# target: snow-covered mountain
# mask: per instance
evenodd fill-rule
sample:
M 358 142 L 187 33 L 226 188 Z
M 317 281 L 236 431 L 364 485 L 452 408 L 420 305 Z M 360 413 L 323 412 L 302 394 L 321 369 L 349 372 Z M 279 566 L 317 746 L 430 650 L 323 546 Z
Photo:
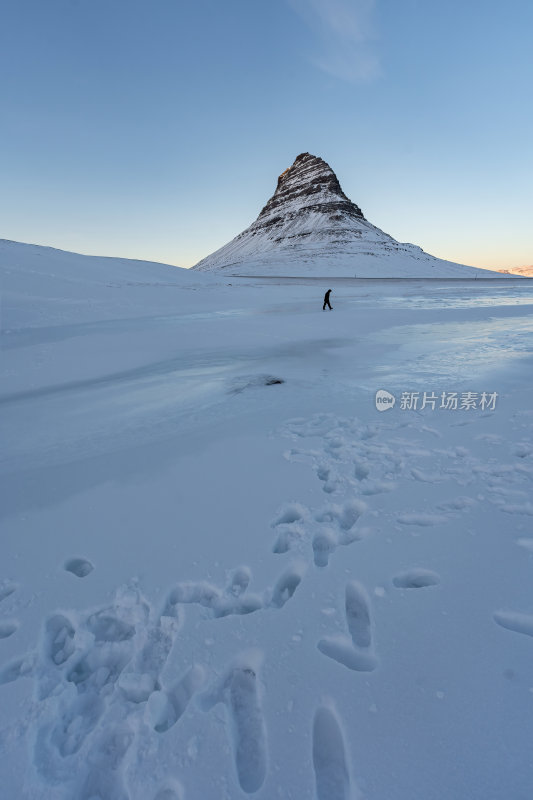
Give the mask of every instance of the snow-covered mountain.
M 231 274 L 300 276 L 305 275 L 361 277 L 502 277 L 496 273 L 439 259 L 426 253 L 418 246 L 399 242 L 369 222 L 358 206 L 345 195 L 333 170 L 324 160 L 308 153 L 301 153 L 291 166 L 280 175 L 275 192 L 252 224 L 230 242 L 196 264 L 192 269 L 211 271 L 224 270 Z

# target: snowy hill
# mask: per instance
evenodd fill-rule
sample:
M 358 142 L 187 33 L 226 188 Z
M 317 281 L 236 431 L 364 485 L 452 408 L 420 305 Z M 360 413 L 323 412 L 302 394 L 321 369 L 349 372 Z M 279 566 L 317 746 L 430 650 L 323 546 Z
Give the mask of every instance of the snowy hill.
M 418 246 L 399 242 L 369 222 L 358 207 L 345 195 L 334 172 L 326 162 L 308 153 L 298 155 L 292 166 L 280 175 L 275 192 L 254 222 L 230 242 L 195 265 L 192 269 L 208 271 L 224 270 L 234 275 L 255 275 L 377 277 L 474 277 L 493 278 L 495 273 L 438 259 L 426 253 Z
M 189 270 L 161 263 L 127 259 L 83 255 L 53 248 L 0 239 L 0 271 L 3 299 L 2 315 L 4 328 L 14 325 L 50 322 L 57 318 L 64 322 L 69 318 L 76 322 L 88 317 L 94 318 L 96 309 L 100 309 L 100 316 L 134 313 L 143 308 L 147 314 L 154 299 L 154 311 L 176 302 L 172 289 L 197 287 L 213 280 L 209 276 L 193 275 Z M 167 297 L 159 290 L 167 286 Z
M 171 281 L 177 281 L 187 273 L 185 269 L 162 263 L 130 259 L 84 255 L 49 247 L 0 239 L 0 267 L 5 268 L 12 267 L 20 272 L 47 275 L 51 278 L 65 279 L 71 282 L 76 282 L 109 285 L 113 282 L 132 283 L 138 282 L 164 283 Z

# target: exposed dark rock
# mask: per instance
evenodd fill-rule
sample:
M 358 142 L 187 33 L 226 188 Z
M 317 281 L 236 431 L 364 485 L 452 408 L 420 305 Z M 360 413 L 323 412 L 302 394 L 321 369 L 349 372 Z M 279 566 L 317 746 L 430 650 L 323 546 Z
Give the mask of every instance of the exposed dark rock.
M 274 210 L 278 211 L 293 205 L 295 201 L 301 201 L 320 193 L 334 195 L 323 203 L 316 203 L 312 208 L 307 203 L 303 206 L 308 210 L 321 210 L 325 212 L 338 211 L 358 219 L 365 219 L 361 209 L 356 205 L 345 195 L 335 174 L 329 165 L 322 159 L 307 153 L 303 153 L 298 156 L 292 166 L 280 175 L 275 193 L 263 208 L 254 224 L 261 227 L 265 224 L 273 224 L 271 215 Z M 277 222 L 280 216 L 275 216 Z

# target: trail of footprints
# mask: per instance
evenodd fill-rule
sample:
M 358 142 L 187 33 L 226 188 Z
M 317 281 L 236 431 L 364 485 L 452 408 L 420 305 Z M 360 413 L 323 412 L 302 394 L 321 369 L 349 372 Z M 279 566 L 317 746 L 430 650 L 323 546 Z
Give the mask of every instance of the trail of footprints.
M 46 620 L 41 645 L 37 652 L 9 663 L 0 673 L 0 684 L 25 676 L 34 677 L 43 711 L 35 741 L 33 761 L 45 782 L 68 786 L 66 797 L 129 799 L 124 766 L 136 744 L 139 728 L 147 724 L 156 734 L 165 735 L 182 717 L 195 696 L 199 707 L 206 712 L 218 704 L 225 705 L 237 779 L 244 794 L 256 793 L 264 783 L 268 764 L 267 732 L 262 708 L 261 653 L 244 653 L 229 666 L 214 685 L 206 689 L 207 674 L 200 664 L 192 664 L 173 684 L 165 685 L 161 677 L 189 604 L 199 606 L 215 618 L 281 609 L 292 598 L 305 574 L 308 559 L 302 557 L 286 566 L 273 586 L 259 592 L 249 590 L 253 579 L 249 568 L 243 565 L 232 572 L 224 590 L 206 581 L 180 582 L 170 590 L 160 614 L 154 611 L 136 588 L 119 591 L 114 605 L 82 614 L 58 613 Z M 271 523 L 276 535 L 273 551 L 279 554 L 305 550 L 309 542 L 315 567 L 326 568 L 337 548 L 350 545 L 369 533 L 357 523 L 368 507 L 362 499 L 327 503 L 314 512 L 297 502 L 284 505 Z M 369 672 L 379 664 L 374 651 L 370 602 L 365 588 L 355 580 L 345 585 L 345 621 L 347 633 L 326 636 L 316 644 L 320 652 L 351 670 Z M 340 721 L 331 707 L 320 706 L 313 721 L 313 760 L 317 798 L 332 800 L 350 797 L 350 779 Z M 342 469 L 331 466 L 337 461 L 341 467 L 343 438 L 329 435 L 316 472 L 326 494 L 342 493 Z M 371 480 L 368 461 L 361 458 L 354 462 L 354 480 L 364 485 L 361 493 L 368 496 L 394 488 L 393 480 Z M 86 578 L 95 567 L 87 558 L 73 557 L 64 562 L 64 569 L 78 578 Z M 185 797 L 182 786 L 173 779 L 157 792 L 156 800 Z M 402 579 L 404 587 L 431 585 L 421 574 Z M 0 599 L 9 595 L 15 588 L 0 589 Z M 367 431 L 361 438 L 370 440 L 373 431 Z
M 91 610 L 83 614 L 57 613 L 46 619 L 38 651 L 8 663 L 0 671 L 0 684 L 6 684 L 23 677 L 33 677 L 41 712 L 32 759 L 41 779 L 50 785 L 65 785 L 66 796 L 82 800 L 126 800 L 129 796 L 125 779 L 125 765 L 130 751 L 136 747 L 139 729 L 146 725 L 158 734 L 165 734 L 181 719 L 192 699 L 205 685 L 207 675 L 202 665 L 194 664 L 173 684 L 165 685 L 161 676 L 184 619 L 184 607 L 191 604 L 202 606 L 215 618 L 283 608 L 298 588 L 305 571 L 304 562 L 294 562 L 283 571 L 273 586 L 258 594 L 247 591 L 253 577 L 248 567 L 240 567 L 233 571 L 224 591 L 206 582 L 181 582 L 169 592 L 161 612 L 157 614 L 137 588 L 122 588 L 111 606 Z M 255 793 L 264 782 L 267 762 L 266 730 L 262 711 L 258 678 L 261 660 L 259 654 L 251 654 L 232 664 L 218 684 L 200 697 L 199 705 L 205 712 L 218 703 L 226 704 L 238 782 L 245 793 Z M 167 786 L 158 793 L 158 797 L 182 797 L 182 790 Z
M 358 525 L 374 495 L 395 490 L 399 476 L 430 483 L 452 480 L 467 486 L 472 473 L 482 472 L 503 511 L 510 512 L 509 493 L 500 494 L 502 469 L 473 462 L 466 452 L 439 450 L 453 462 L 444 473 L 429 473 L 410 463 L 430 454 L 420 446 L 391 433 L 399 425 L 366 425 L 325 414 L 306 420 L 291 420 L 284 432 L 293 440 L 320 438 L 319 449 L 291 448 L 284 457 L 311 464 L 326 496 L 339 498 L 337 502 L 330 500 L 314 511 L 297 502 L 285 503 L 271 523 L 275 536 L 272 551 L 277 554 L 298 553 L 272 586 L 260 591 L 251 591 L 252 573 L 246 565 L 233 570 L 224 589 L 205 581 L 180 582 L 170 590 L 160 611 L 155 611 L 135 586 L 119 590 L 113 604 L 82 613 L 60 612 L 46 619 L 39 648 L 0 667 L 0 686 L 23 677 L 33 677 L 40 713 L 32 761 L 42 781 L 65 790 L 62 796 L 82 800 L 129 800 L 127 768 L 148 729 L 163 736 L 179 722 L 193 700 L 204 713 L 221 703 L 225 709 L 237 780 L 243 793 L 253 794 L 263 786 L 268 770 L 268 736 L 263 712 L 262 653 L 246 652 L 237 657 L 210 687 L 205 667 L 193 662 L 176 681 L 167 686 L 161 677 L 181 627 L 187 606 L 198 605 L 213 619 L 279 610 L 293 597 L 305 574 L 310 557 L 318 570 L 326 568 L 337 550 L 365 538 L 372 530 Z M 351 579 L 344 588 L 344 631 L 322 637 L 316 644 L 320 653 L 353 672 L 370 672 L 378 668 L 370 597 L 362 583 Z M 330 702 L 317 707 L 312 724 L 312 759 L 317 800 L 349 800 L 355 789 L 350 772 L 342 723 Z M 432 525 L 469 510 L 476 501 L 460 495 L 432 512 L 415 512 L 397 516 L 399 524 Z M 436 586 L 441 580 L 434 571 L 415 567 L 398 573 L 391 580 L 395 588 L 407 590 Z M 494 621 L 507 630 L 533 636 L 533 616 L 500 610 L 494 614 Z M 170 776 L 155 793 L 154 800 L 185 800 L 186 795 L 180 782 Z M 95 568 L 90 560 L 72 556 L 62 567 L 77 578 L 87 578 Z M 533 470 L 528 463 L 502 470 L 508 480 L 510 469 L 519 479 L 532 480 Z M 0 619 L 0 639 L 13 635 L 18 627 L 17 619 Z M 5 580 L 0 586 L 0 604 L 16 592 L 18 585 Z M 522 461 L 533 452 L 522 441 L 513 454 Z M 377 434 L 386 432 L 387 443 L 380 442 Z M 426 427 L 426 433 L 440 434 Z

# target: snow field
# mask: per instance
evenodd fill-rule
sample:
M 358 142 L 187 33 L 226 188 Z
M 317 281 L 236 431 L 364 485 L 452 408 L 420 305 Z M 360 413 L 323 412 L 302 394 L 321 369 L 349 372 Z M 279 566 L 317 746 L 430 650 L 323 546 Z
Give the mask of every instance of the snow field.
M 245 284 L 182 289 L 178 310 L 163 287 L 99 287 L 79 324 L 51 300 L 41 323 L 8 286 L 10 325 L 4 357 L 2 494 L 3 544 L 0 583 L 0 766 L 5 796 L 44 800 L 230 800 L 247 796 L 357 800 L 467 797 L 476 800 L 526 797 L 530 784 L 533 529 L 531 525 L 532 444 L 530 303 L 525 289 L 494 289 L 469 305 L 465 287 L 337 289 L 334 314 L 323 314 L 315 286 Z M 377 388 L 412 389 L 497 389 L 500 404 L 491 412 L 376 411 L 372 398 Z M 169 313 L 147 316 L 142 291 Z
M 60 797 L 130 798 L 129 775 L 145 749 L 157 759 L 157 739 L 178 725 L 193 701 L 206 715 L 221 703 L 227 719 L 227 734 L 238 784 L 245 794 L 257 793 L 264 784 L 269 764 L 269 737 L 263 706 L 269 699 L 269 687 L 262 678 L 262 665 L 269 657 L 268 650 L 242 651 L 213 682 L 203 664 L 194 661 L 176 680 L 164 680 L 165 666 L 187 620 L 186 607 L 199 605 L 211 619 L 268 612 L 282 613 L 311 568 L 316 570 L 315 588 L 320 588 L 320 574 L 328 568 L 339 547 L 354 547 L 379 533 L 372 521 L 372 505 L 379 508 L 377 486 L 382 493 L 393 493 L 403 480 L 420 483 L 420 475 L 435 487 L 448 483 L 464 492 L 482 469 L 494 491 L 489 503 L 503 511 L 507 495 L 526 494 L 533 477 L 533 468 L 520 456 L 497 467 L 482 462 L 466 448 L 443 449 L 434 429 L 421 425 L 423 436 L 434 444 L 426 449 L 405 435 L 405 424 L 363 422 L 322 413 L 308 419 L 288 421 L 280 432 L 293 444 L 283 455 L 289 462 L 306 464 L 315 475 L 319 489 L 329 499 L 315 509 L 298 502 L 284 503 L 271 521 L 274 554 L 289 560 L 272 587 L 253 591 L 253 570 L 246 564 L 229 571 L 226 587 L 203 581 L 182 581 L 170 590 L 159 613 L 134 584 L 118 590 L 112 604 L 79 612 L 56 612 L 45 621 L 37 649 L 2 666 L 0 684 L 30 677 L 34 685 L 36 728 L 33 732 L 32 758 L 37 789 L 46 796 L 46 785 Z M 370 673 L 379 668 L 373 605 L 393 590 L 437 590 L 442 580 L 434 570 L 415 564 L 390 576 L 389 587 L 375 590 L 374 601 L 362 581 L 350 579 L 344 582 L 340 628 L 316 641 L 317 652 L 351 672 Z M 336 706 L 331 702 L 316 707 L 311 735 L 316 798 L 350 798 L 358 791 L 353 772 L 359 770 L 353 760 Z M 436 504 L 437 513 L 396 514 L 399 525 L 437 527 L 469 515 L 480 501 L 450 492 L 453 499 Z M 494 621 L 508 630 L 533 636 L 533 616 L 516 611 L 493 611 Z M 63 568 L 82 580 L 92 573 L 93 564 L 78 556 L 66 561 Z M 0 590 L 3 601 L 13 596 L 19 587 L 6 581 Z M 432 462 L 432 471 L 415 470 L 421 456 Z M 157 792 L 179 797 L 183 790 L 165 788 L 164 780 Z M 327 482 L 335 474 L 334 487 Z

